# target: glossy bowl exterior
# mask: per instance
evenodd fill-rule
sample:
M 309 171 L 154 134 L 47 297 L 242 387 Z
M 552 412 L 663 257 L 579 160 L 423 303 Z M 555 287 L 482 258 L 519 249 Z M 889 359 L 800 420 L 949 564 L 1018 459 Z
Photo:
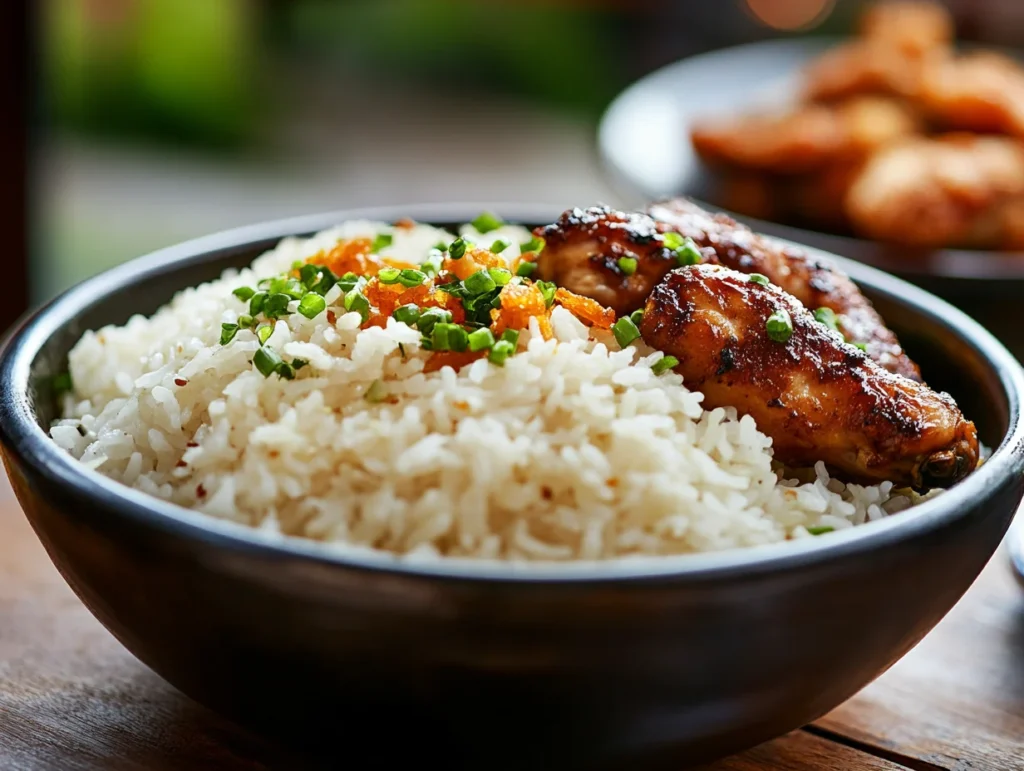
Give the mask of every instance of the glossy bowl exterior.
M 407 208 L 336 213 L 239 230 L 182 245 L 123 266 L 73 290 L 25 321 L 8 342 L 0 361 L 0 440 L 17 495 L 50 556 L 79 597 L 127 648 L 186 695 L 250 725 L 345 760 L 443 759 L 449 766 L 682 767 L 743 749 L 812 721 L 849 697 L 907 652 L 959 599 L 997 547 L 1024 493 L 1024 428 L 1019 417 L 1024 380 L 1019 366 L 991 336 L 957 311 L 915 288 L 860 265 L 844 263 L 924 365 L 926 376 L 958 397 L 996 452 L 988 463 L 955 489 L 908 513 L 812 541 L 658 561 L 524 573 L 505 567 L 454 563 L 412 568 L 384 557 L 345 558 L 313 542 L 280 541 L 146 497 L 79 466 L 48 440 L 42 428 L 55 416 L 47 379 L 64 368 L 68 350 L 84 330 L 154 310 L 180 288 L 213 278 L 228 266 L 245 264 L 284 235 L 310 233 L 344 219 L 412 217 L 441 224 L 468 220 L 480 207 Z M 493 206 L 509 220 L 543 223 L 558 213 Z

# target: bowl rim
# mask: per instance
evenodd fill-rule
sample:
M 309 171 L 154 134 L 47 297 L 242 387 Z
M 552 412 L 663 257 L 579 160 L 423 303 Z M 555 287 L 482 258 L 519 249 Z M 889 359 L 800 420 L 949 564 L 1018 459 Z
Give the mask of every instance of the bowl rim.
M 879 270 L 807 246 L 801 249 L 827 258 L 878 294 L 930 315 L 977 352 L 993 370 L 1008 400 L 1009 424 L 1002 441 L 985 464 L 956 487 L 903 513 L 820 537 L 696 554 L 560 563 L 506 562 L 453 558 L 410 561 L 373 549 L 324 543 L 298 537 L 281 536 L 206 515 L 132 489 L 80 464 L 53 442 L 36 421 L 29 391 L 31 363 L 46 342 L 59 328 L 114 291 L 144 277 L 175 272 L 187 266 L 204 262 L 224 249 L 267 248 L 281 238 L 315 233 L 347 220 L 364 219 L 391 222 L 406 216 L 421 222 L 453 223 L 469 221 L 480 210 L 496 211 L 512 223 L 551 221 L 559 213 L 552 206 L 469 203 L 397 205 L 332 211 L 239 227 L 191 240 L 141 256 L 76 285 L 23 318 L 7 335 L 0 353 L 0 438 L 9 452 L 47 482 L 147 527 L 229 552 L 274 559 L 289 557 L 348 569 L 444 580 L 565 584 L 654 579 L 720 580 L 795 568 L 865 552 L 900 541 L 913 539 L 974 512 L 972 505 L 1010 478 L 1024 476 L 1024 370 L 1000 342 L 964 313 L 927 292 Z

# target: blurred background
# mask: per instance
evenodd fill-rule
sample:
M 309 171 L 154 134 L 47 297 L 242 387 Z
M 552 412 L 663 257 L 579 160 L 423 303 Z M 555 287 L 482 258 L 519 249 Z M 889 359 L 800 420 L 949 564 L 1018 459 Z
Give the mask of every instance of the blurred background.
M 631 81 L 657 67 L 693 53 L 780 35 L 845 33 L 862 4 L 853 0 L 605 0 L 37 0 L 6 0 L 0 21 L 13 37 L 7 55 L 22 58 L 6 71 L 27 79 L 28 137 L 8 125 L 7 154 L 18 141 L 28 142 L 28 165 L 11 155 L 8 170 L 26 171 L 29 295 L 35 303 L 117 262 L 192 236 L 259 220 L 352 206 L 425 201 L 527 201 L 561 206 L 618 201 L 595 156 L 595 127 L 605 105 Z M 1024 4 L 1016 0 L 950 0 L 962 38 L 1001 43 L 1024 41 Z M 23 213 L 13 198 L 7 214 L 17 219 Z

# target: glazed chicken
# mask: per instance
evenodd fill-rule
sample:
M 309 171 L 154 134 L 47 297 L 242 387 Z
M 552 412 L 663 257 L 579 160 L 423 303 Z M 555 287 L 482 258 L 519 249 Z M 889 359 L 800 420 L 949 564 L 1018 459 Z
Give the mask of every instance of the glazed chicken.
M 933 122 L 946 129 L 990 133 L 999 133 L 1024 138 L 1024 69 L 1016 60 L 991 52 L 980 52 L 956 57 L 945 58 L 925 68 L 918 95 L 917 103 Z
M 897 339 L 853 282 L 828 262 L 796 248 L 760 236 L 726 216 L 710 214 L 687 200 L 676 199 L 652 205 L 646 213 L 626 213 L 602 207 L 566 211 L 555 224 L 535 230 L 547 243 L 537 259 L 539 277 L 601 302 L 621 315 L 642 307 L 663 277 L 681 263 L 678 251 L 665 241 L 665 234 L 673 233 L 692 240 L 699 252 L 694 261 L 721 264 L 746 274 L 761 273 L 810 308 L 828 308 L 837 313 L 839 328 L 849 342 L 863 345 L 868 355 L 888 370 L 915 380 L 921 379 L 918 368 L 903 351 Z
M 704 408 L 731 406 L 753 417 L 762 431 L 772 437 L 775 459 L 793 467 L 807 467 L 820 460 L 844 478 L 871 484 L 885 480 L 918 489 L 951 487 L 976 467 L 979 450 L 975 426 L 962 415 L 952 398 L 908 379 L 892 375 L 815 318 L 802 304 L 776 286 L 759 284 L 746 275 L 714 264 L 675 269 L 656 287 L 647 302 L 640 328 L 645 342 L 680 360 L 676 368 L 689 386 L 705 393 Z

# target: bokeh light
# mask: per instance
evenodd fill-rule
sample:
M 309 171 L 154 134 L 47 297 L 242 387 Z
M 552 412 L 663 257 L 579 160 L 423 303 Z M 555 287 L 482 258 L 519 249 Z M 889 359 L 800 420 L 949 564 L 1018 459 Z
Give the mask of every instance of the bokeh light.
M 774 29 L 786 31 L 806 30 L 821 24 L 829 15 L 835 6 L 835 0 L 743 0 L 749 12 L 761 23 Z

